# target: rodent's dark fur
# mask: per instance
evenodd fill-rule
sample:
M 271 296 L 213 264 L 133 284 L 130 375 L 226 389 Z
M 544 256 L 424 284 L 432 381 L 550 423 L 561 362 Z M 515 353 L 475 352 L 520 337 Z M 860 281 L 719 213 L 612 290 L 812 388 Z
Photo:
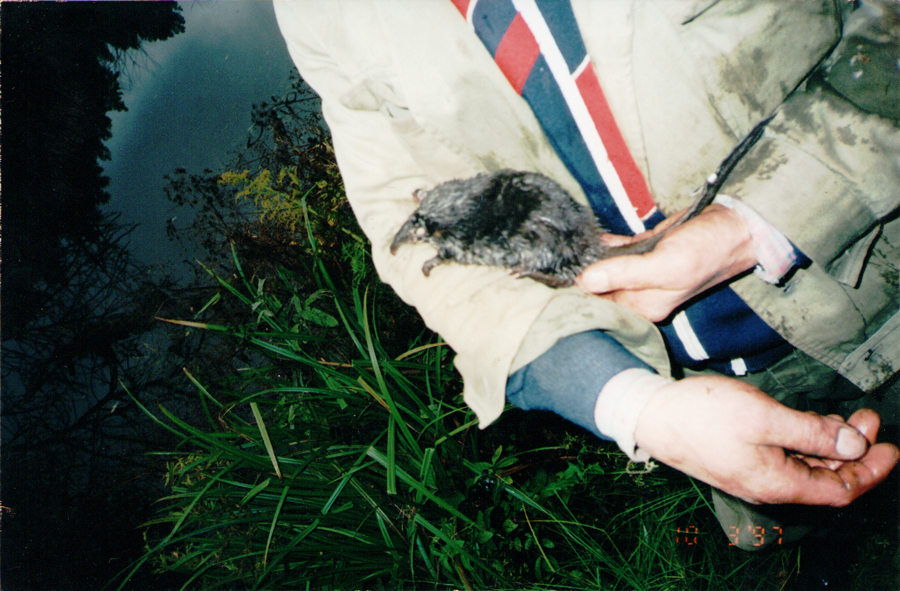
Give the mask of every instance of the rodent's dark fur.
M 710 204 L 730 171 L 761 136 L 771 117 L 758 124 L 728 156 L 708 180 L 702 194 L 684 214 L 666 230 L 642 241 L 619 247 L 608 247 L 599 240 L 603 230 L 589 207 L 579 204 L 556 182 L 539 173 L 505 170 L 480 174 L 472 178 L 447 181 L 428 191 L 418 190 L 414 195 L 422 203 L 396 234 L 391 246 L 392 254 L 403 244 L 422 242 L 430 244 L 438 250 L 437 256 L 424 263 L 423 272 L 427 277 L 434 267 L 448 261 L 505 267 L 520 277 L 529 277 L 554 287 L 570 286 L 585 267 L 605 258 L 650 252 L 667 232 L 690 219 Z
M 472 178 L 446 182 L 429 191 L 419 191 L 416 196 L 421 198 L 420 206 L 399 231 L 390 247 L 393 253 L 403 243 L 425 242 L 437 248 L 438 254 L 423 265 L 423 272 L 427 277 L 433 267 L 448 261 L 504 267 L 518 275 L 531 277 L 552 285 L 570 285 L 584 267 L 602 258 L 609 249 L 598 240 L 604 231 L 589 208 L 578 203 L 556 182 L 541 174 L 508 170 L 496 172 L 480 174 Z

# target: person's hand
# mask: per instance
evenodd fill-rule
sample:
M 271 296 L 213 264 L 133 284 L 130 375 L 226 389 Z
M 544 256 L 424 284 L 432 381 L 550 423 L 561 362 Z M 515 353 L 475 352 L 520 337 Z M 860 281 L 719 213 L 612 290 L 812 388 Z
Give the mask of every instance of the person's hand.
M 845 506 L 883 480 L 900 458 L 900 451 L 894 445 L 875 442 L 880 420 L 874 410 L 859 410 L 846 421 L 839 417 L 803 413 L 787 408 L 754 387 L 726 377 L 692 377 L 665 385 L 649 401 L 639 417 L 634 437 L 638 447 L 657 460 L 724 491 L 752 503 L 786 503 Z
M 575 281 L 583 291 L 606 298 L 635 311 L 653 322 L 663 321 L 680 305 L 711 287 L 753 268 L 757 262 L 749 231 L 744 221 L 733 210 L 714 204 L 705 209 L 700 215 L 674 230 L 657 244 L 654 250 L 646 254 L 621 256 L 600 261 L 586 268 Z M 603 239 L 610 246 L 624 245 L 660 232 L 673 223 L 680 214 L 670 217 L 651 231 L 632 237 L 605 235 Z

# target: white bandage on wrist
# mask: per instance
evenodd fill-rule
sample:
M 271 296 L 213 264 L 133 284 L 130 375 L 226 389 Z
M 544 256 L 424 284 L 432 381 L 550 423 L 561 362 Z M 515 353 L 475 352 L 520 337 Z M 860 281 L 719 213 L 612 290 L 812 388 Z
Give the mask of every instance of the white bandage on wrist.
M 672 378 L 666 378 L 643 368 L 630 368 L 616 375 L 608 381 L 601 391 L 594 408 L 594 420 L 600 432 L 616 441 L 619 446 L 634 462 L 645 462 L 650 459 L 649 454 L 637 448 L 634 438 L 634 434 L 639 416 L 651 398 L 664 386 L 672 382 Z
M 781 280 L 795 265 L 798 257 L 792 244 L 786 237 L 751 208 L 727 195 L 718 194 L 713 202 L 735 211 L 745 222 L 750 233 L 758 263 L 753 271 L 757 277 L 770 284 L 778 284 Z

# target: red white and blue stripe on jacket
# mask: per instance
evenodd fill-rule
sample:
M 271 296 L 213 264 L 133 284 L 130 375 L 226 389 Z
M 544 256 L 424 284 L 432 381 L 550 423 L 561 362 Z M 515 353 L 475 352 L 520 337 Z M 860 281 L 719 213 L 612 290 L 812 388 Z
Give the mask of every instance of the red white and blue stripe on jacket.
M 582 187 L 596 215 L 606 229 L 614 233 L 632 235 L 651 228 L 664 219 L 654 202 L 644 177 L 635 162 L 614 119 L 588 56 L 569 2 L 562 0 L 451 0 L 466 19 L 518 94 L 527 101 L 559 157 Z M 730 288 L 721 287 L 704 296 L 660 326 L 675 361 L 686 367 L 711 367 L 725 373 L 738 375 L 763 368 L 786 354 L 793 348 L 758 317 Z

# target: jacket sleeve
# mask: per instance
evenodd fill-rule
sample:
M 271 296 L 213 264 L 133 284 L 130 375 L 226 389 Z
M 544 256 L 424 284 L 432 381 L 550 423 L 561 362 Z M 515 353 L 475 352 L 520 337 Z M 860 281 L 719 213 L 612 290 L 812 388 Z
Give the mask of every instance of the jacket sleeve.
M 852 286 L 857 282 L 870 247 L 879 234 L 882 221 L 895 213 L 900 205 L 900 61 L 900 32 L 895 25 L 900 16 L 900 4 L 868 1 L 846 18 L 841 42 L 802 90 L 789 96 L 768 128 L 764 139 L 748 156 L 744 165 L 724 191 L 738 197 L 782 231 L 799 249 L 840 282 Z
M 769 126 L 764 137 L 746 157 L 722 191 L 743 201 L 776 227 L 807 256 L 842 283 L 853 286 L 861 272 L 869 246 L 878 234 L 881 221 L 895 212 L 900 204 L 900 132 L 895 122 L 862 111 L 825 87 L 810 84 L 806 91 L 791 95 Z
M 608 329 L 643 359 L 667 373 L 668 367 L 662 340 L 650 323 L 598 298 L 589 298 L 576 289 L 555 290 L 529 280 L 517 280 L 501 269 L 450 264 L 436 267 L 427 279 L 422 272 L 422 264 L 436 253 L 427 245 L 405 245 L 393 256 L 388 249 L 394 234 L 416 207 L 412 192 L 448 179 L 475 175 L 482 170 L 421 128 L 407 109 L 400 92 L 382 81 L 388 78 L 361 72 L 356 59 L 360 53 L 346 52 L 338 23 L 325 32 L 304 14 L 304 4 L 276 3 L 276 13 L 293 59 L 305 81 L 321 96 L 324 118 L 330 130 L 347 195 L 357 219 L 372 244 L 373 261 L 382 280 L 389 284 L 405 302 L 414 306 L 430 328 L 440 334 L 457 354 L 455 364 L 465 380 L 464 399 L 485 426 L 498 417 L 505 406 L 505 385 L 509 373 L 533 360 L 562 336 L 596 328 Z M 433 175 L 435 161 L 440 162 L 441 179 Z M 356 33 L 367 30 L 363 25 L 351 29 Z

